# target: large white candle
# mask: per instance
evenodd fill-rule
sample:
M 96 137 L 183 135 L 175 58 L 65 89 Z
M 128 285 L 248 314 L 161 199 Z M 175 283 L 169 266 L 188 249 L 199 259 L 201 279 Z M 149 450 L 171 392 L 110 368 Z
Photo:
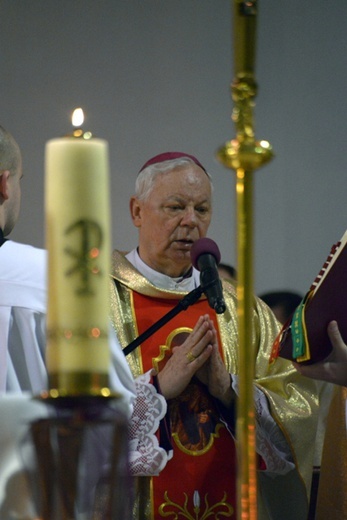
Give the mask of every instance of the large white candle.
M 110 219 L 108 145 L 105 140 L 93 138 L 62 137 L 48 141 L 46 145 L 45 164 L 45 193 L 46 241 L 48 252 L 48 287 L 47 348 L 46 360 L 49 377 L 50 392 L 60 395 L 87 394 L 91 395 L 107 393 L 110 356 L 108 337 L 109 292 L 108 279 L 110 269 Z

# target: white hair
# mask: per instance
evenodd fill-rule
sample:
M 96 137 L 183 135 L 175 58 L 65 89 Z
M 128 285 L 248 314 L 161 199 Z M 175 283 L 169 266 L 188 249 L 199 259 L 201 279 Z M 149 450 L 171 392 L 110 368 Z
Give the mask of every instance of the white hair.
M 141 171 L 138 175 L 135 185 L 135 194 L 137 198 L 142 200 L 146 200 L 150 194 L 154 186 L 156 178 L 160 175 L 170 172 L 175 169 L 185 165 L 190 164 L 197 165 L 191 158 L 187 157 L 183 157 L 181 158 L 171 159 L 148 166 Z M 210 173 L 205 172 L 211 184 L 211 191 L 213 188 L 212 181 Z

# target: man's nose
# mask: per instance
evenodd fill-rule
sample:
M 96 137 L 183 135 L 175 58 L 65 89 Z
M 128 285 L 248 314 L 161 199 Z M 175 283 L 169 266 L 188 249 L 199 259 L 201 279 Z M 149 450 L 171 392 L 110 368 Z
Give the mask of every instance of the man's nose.
M 195 227 L 197 224 L 197 216 L 195 212 L 194 208 L 186 208 L 183 215 L 181 222 L 181 225 L 189 226 L 191 227 Z

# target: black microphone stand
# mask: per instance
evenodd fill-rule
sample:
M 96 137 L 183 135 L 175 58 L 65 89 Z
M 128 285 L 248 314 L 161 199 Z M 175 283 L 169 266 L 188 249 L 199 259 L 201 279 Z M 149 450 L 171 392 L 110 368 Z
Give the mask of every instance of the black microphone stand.
M 201 296 L 203 292 L 201 285 L 186 295 L 177 305 L 150 327 L 134 340 L 126 347 L 122 350 L 125 356 L 129 354 L 143 342 L 147 339 L 168 322 L 180 312 L 186 309 L 197 301 Z

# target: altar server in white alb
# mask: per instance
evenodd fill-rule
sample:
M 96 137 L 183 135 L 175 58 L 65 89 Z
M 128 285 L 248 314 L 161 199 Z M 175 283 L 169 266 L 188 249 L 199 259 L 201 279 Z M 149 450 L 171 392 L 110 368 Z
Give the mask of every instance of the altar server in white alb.
M 20 149 L 14 138 L 4 128 L 0 126 L 0 418 L 0 518 L 37 518 L 27 478 L 27 469 L 23 461 L 22 442 L 28 438 L 28 425 L 32 422 L 47 416 L 48 408 L 32 397 L 47 389 L 47 380 L 45 362 L 46 330 L 46 269 L 47 251 L 29 245 L 17 243 L 7 238 L 16 224 L 20 212 L 21 194 L 22 162 Z M 130 415 L 134 401 L 135 393 L 133 380 L 122 352 L 116 344 L 112 350 L 115 368 L 110 374 L 110 386 L 123 397 L 119 401 L 122 408 Z M 25 453 L 33 457 L 31 443 L 25 443 Z M 139 448 L 141 438 L 139 442 L 131 441 L 135 450 Z M 138 458 L 135 451 L 133 458 Z
M 28 392 L 35 395 L 47 388 L 47 376 L 45 364 L 47 289 L 46 285 L 47 251 L 25 244 L 14 242 L 8 238 L 19 217 L 21 197 L 22 161 L 20 148 L 12 135 L 0 125 L 0 392 Z M 133 400 L 135 392 L 132 376 L 119 346 L 111 339 L 113 363 L 110 369 L 110 384 L 113 389 L 121 393 L 128 406 Z
M 46 373 L 44 361 L 45 333 L 46 287 L 45 279 L 46 267 L 46 251 L 36 248 L 29 245 L 17 243 L 6 238 L 13 229 L 19 216 L 21 196 L 22 161 L 19 147 L 15 140 L 4 128 L 0 127 L 0 388 L 0 392 L 17 391 L 30 391 L 36 393 L 46 387 Z
M 45 363 L 47 287 L 46 285 L 47 251 L 29 245 L 17 243 L 7 238 L 19 218 L 21 196 L 22 161 L 20 148 L 12 135 L 0 125 L 0 395 L 18 393 L 29 402 L 30 396 L 39 394 L 43 390 L 47 389 L 47 373 Z M 166 414 L 166 404 L 164 398 L 152 391 L 151 387 L 139 379 L 135 384 L 129 368 L 113 329 L 110 324 L 110 345 L 112 361 L 110 368 L 110 388 L 121 396 L 119 400 L 129 417 L 133 411 L 130 432 L 130 459 L 132 473 L 137 473 L 138 464 L 146 459 L 149 473 L 157 471 L 165 451 L 160 448 L 154 434 L 160 420 Z M 137 427 L 137 406 L 141 406 L 141 413 L 153 417 L 149 429 Z M 0 414 L 5 401 L 0 398 Z M 0 482 L 1 480 L 1 456 L 0 458 Z

